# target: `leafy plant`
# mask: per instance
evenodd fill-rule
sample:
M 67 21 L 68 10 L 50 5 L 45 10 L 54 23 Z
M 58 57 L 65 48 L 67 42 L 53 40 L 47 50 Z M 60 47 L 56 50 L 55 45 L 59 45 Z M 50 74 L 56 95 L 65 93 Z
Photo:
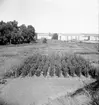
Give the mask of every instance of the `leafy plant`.
M 52 37 L 52 39 L 58 40 L 58 34 L 56 33 L 54 33 Z
M 47 43 L 47 39 L 45 38 L 43 38 L 42 41 L 42 43 Z
M 74 75 L 75 77 L 75 75 L 80 77 L 82 75 L 86 77 L 88 77 L 89 74 L 92 78 L 99 78 L 99 73 L 98 69 L 97 69 L 91 65 L 89 61 L 87 61 L 83 58 L 81 56 L 71 55 L 61 55 L 53 54 L 48 56 L 46 55 L 42 55 L 38 53 L 37 54 L 33 54 L 35 55 L 29 57 L 24 60 L 23 64 L 19 65 L 20 66 L 13 67 L 13 69 L 5 73 L 4 76 L 5 78 L 16 77 L 23 76 L 21 77 L 30 76 L 35 76 L 33 75 L 40 76 L 42 73 L 45 78 L 48 74 L 52 77 L 55 75 L 59 77 L 62 75 L 65 77 L 67 77 L 67 75 L 69 75 L 73 77 Z

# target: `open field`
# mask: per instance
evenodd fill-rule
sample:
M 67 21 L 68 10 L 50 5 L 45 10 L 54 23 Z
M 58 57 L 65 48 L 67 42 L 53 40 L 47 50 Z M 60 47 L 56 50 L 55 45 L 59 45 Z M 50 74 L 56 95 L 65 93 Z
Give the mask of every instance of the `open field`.
M 16 64 L 20 64 L 21 60 L 22 60 L 27 57 L 33 55 L 33 54 L 38 52 L 42 54 L 46 54 L 49 55 L 53 53 L 70 53 L 68 54 L 75 53 L 80 54 L 80 55 L 89 60 L 93 63 L 94 63 L 98 66 L 99 57 L 99 53 L 97 51 L 95 47 L 95 44 L 83 43 L 70 42 L 68 43 L 69 42 L 55 41 L 48 41 L 48 43 L 46 44 L 42 44 L 39 40 L 39 43 L 29 44 L 14 46 L 12 46 L 14 45 L 5 47 L 1 46 L 0 49 L 0 70 L 1 74 L 7 70 L 11 67 Z
M 5 101 L 10 102 L 14 105 L 14 103 L 17 103 L 17 105 L 41 105 L 42 103 L 46 103 L 47 99 L 56 97 L 57 96 L 67 92 L 73 92 L 78 89 L 82 87 L 86 84 L 88 84 L 94 81 L 93 79 L 82 77 L 83 78 L 76 77 L 62 78 L 64 77 L 59 78 L 53 77 L 54 78 L 50 78 L 38 77 L 40 78 L 32 77 L 33 78 L 29 77 L 29 78 L 26 77 L 24 78 L 8 79 L 8 81 L 6 85 L 1 85 L 1 87 L 4 86 L 1 90 L 1 94 L 0 96 L 2 99 L 3 97 Z M 47 40 L 49 41 L 45 44 L 41 44 L 43 43 L 39 40 L 38 39 L 38 43 L 28 44 L 21 45 L 15 46 L 5 46 L 7 47 L 0 46 L 0 76 L 2 79 L 3 74 L 17 66 L 20 66 L 23 61 L 28 57 L 33 55 L 39 52 L 40 54 L 45 55 L 57 54 L 57 53 L 61 55 L 65 53 L 68 54 L 74 54 L 79 55 L 83 57 L 87 60 L 91 62 L 97 69 L 98 71 L 99 63 L 99 52 L 98 54 L 96 47 L 95 49 L 95 44 L 74 42 L 66 42 L 51 40 Z M 56 102 L 54 104 L 54 102 L 51 104 L 47 104 L 50 105 L 64 105 L 66 104 L 60 104 Z M 72 104 L 70 104 L 70 103 L 66 105 L 76 105 L 78 103 Z M 83 104 L 79 104 L 77 105 L 81 105 Z

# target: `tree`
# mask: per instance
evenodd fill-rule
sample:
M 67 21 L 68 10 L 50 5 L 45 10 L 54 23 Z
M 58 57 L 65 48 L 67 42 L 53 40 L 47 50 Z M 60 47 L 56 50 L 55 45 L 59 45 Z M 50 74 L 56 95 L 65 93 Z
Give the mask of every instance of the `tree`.
M 35 35 L 35 30 L 33 26 L 32 25 L 28 25 L 27 29 L 27 33 L 30 41 L 34 41 L 35 40 L 34 37 L 36 34 Z
M 52 37 L 52 39 L 58 40 L 58 34 L 56 33 L 54 33 Z
M 17 27 L 18 22 L 16 21 L 10 21 L 6 23 L 2 21 L 0 23 L 0 44 L 11 44 L 11 39 L 12 31 L 14 33 L 15 31 L 15 34 L 18 30 L 18 25 Z
M 21 26 L 18 26 L 18 22 L 14 20 L 14 21 L 3 22 L 2 20 L 0 23 L 0 45 L 12 44 L 16 44 L 29 43 L 37 39 L 35 37 L 36 35 L 35 30 L 33 26 L 31 25 L 25 26 L 27 25 L 22 24 Z
M 7 44 L 7 36 L 6 38 L 7 34 L 9 34 L 9 31 L 7 27 L 5 22 L 1 21 L 0 24 L 0 44 L 3 45 Z
M 28 39 L 27 28 L 25 24 L 23 24 L 19 27 L 19 31 L 23 38 L 23 43 L 27 43 L 28 41 Z
M 34 38 L 36 35 L 34 27 L 32 25 L 28 25 L 27 28 L 24 24 L 20 26 L 20 32 L 23 37 L 23 41 L 24 43 L 28 43 L 35 40 L 35 38 Z

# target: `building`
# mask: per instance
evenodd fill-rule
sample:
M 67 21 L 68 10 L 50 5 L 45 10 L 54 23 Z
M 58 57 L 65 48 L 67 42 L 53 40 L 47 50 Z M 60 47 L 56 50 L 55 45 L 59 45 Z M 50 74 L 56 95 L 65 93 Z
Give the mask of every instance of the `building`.
M 85 38 L 83 34 L 64 34 L 66 33 L 62 34 L 64 33 L 59 33 L 58 40 L 67 41 L 71 41 L 69 40 L 75 41 L 73 40 L 78 41 L 82 41 L 88 38 L 86 38 L 86 36 Z
M 94 42 L 99 42 L 99 35 L 97 34 L 87 34 L 83 33 L 79 34 L 78 33 L 76 34 L 72 34 L 68 33 L 70 34 L 64 33 L 58 33 L 58 40 L 65 41 L 81 41 Z M 53 34 L 54 33 L 38 33 L 37 35 L 37 39 L 46 38 L 47 39 L 51 39 Z
M 37 33 L 37 39 L 43 39 L 41 38 L 51 39 L 52 37 L 50 33 Z
M 84 37 L 87 37 L 87 41 L 99 41 L 99 34 L 84 34 Z
M 82 34 L 84 33 L 80 34 L 64 34 L 66 33 L 62 34 L 64 33 L 59 33 L 58 36 L 58 40 L 67 41 L 81 41 L 94 42 L 99 42 L 99 35 L 97 34 Z

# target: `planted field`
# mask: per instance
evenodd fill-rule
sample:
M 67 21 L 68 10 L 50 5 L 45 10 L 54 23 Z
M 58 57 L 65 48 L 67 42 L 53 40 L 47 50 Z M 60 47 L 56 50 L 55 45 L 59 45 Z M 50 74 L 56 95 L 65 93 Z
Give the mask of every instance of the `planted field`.
M 95 67 L 91 65 L 91 63 L 83 58 L 79 56 L 75 55 L 65 54 L 67 53 L 63 54 L 58 54 L 48 55 L 50 56 L 46 55 L 42 55 L 38 53 L 39 54 L 34 54 L 31 56 L 30 56 L 24 60 L 23 64 L 16 66 L 11 70 L 10 70 L 4 74 L 4 78 L 16 77 L 20 77 L 21 75 L 21 77 L 30 76 L 30 77 L 34 76 L 34 75 L 38 77 L 42 75 L 45 77 L 49 76 L 52 77 L 56 76 L 59 77 L 64 76 L 62 77 L 67 77 L 68 75 L 73 77 L 76 76 L 80 77 L 82 75 L 86 77 L 90 76 L 89 75 L 94 78 L 99 76 L 99 73 Z
M 59 99 L 63 93 L 72 91 L 73 92 L 78 89 L 96 80 L 91 79 L 93 78 L 98 78 L 99 74 L 98 68 L 97 65 L 99 65 L 99 59 L 98 61 L 99 55 L 97 49 L 92 47 L 92 45 L 88 44 L 88 46 L 84 44 L 86 43 L 72 42 L 64 42 L 52 40 L 47 40 L 47 43 L 42 43 L 42 41 L 38 41 L 37 43 L 14 46 L 8 46 L 0 49 L 0 76 L 2 85 L 0 85 L 0 87 L 2 87 L 0 96 L 0 100 L 2 100 L 2 102 L 10 102 L 10 104 L 17 105 L 15 104 L 22 105 L 41 105 L 44 101 L 45 105 L 66 105 L 64 98 Z M 74 101 L 70 98 L 69 97 L 65 99 L 71 100 L 76 104 L 71 104 L 72 105 L 76 105 L 77 104 L 76 100 Z M 50 102 L 45 103 L 47 102 L 50 97 Z M 67 105 L 71 105 L 70 104 L 69 100 Z M 85 97 L 89 99 L 86 95 Z M 94 43 L 93 46 L 95 46 Z M 55 99 L 58 98 L 58 100 Z M 5 105 L 7 104 L 2 104 Z

